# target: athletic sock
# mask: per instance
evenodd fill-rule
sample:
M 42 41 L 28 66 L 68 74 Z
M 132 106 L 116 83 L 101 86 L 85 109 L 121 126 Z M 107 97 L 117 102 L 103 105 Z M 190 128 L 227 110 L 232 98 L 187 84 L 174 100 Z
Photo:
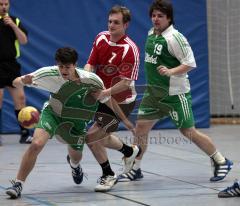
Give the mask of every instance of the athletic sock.
M 115 173 L 112 171 L 109 161 L 108 160 L 105 162 L 100 164 L 100 165 L 102 169 L 103 176 L 108 176 L 109 175 L 114 176 Z
M 119 151 L 126 157 L 130 157 L 133 153 L 133 148 L 132 147 L 127 145 L 123 143 L 123 145 L 121 149 L 119 150 L 117 151 Z
M 211 155 L 209 156 L 218 164 L 224 164 L 226 162 L 225 158 L 220 152 L 216 151 Z
M 70 158 L 70 163 L 71 167 L 76 168 L 80 166 L 80 163 L 78 163 L 76 164 L 71 161 L 71 160 Z
M 141 160 L 135 159 L 133 167 L 134 170 L 138 170 L 141 166 Z
M 15 179 L 15 182 L 20 182 L 23 187 L 23 185 L 24 183 L 25 182 L 17 179 Z

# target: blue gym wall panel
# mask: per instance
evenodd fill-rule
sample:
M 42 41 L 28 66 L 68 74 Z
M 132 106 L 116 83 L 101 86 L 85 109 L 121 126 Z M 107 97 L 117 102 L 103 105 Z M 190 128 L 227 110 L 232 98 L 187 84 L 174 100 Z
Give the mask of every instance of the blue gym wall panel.
M 151 26 L 151 21 L 148 14 L 149 6 L 153 0 L 89 0 L 85 1 L 81 0 L 40 0 L 36 1 L 22 0 L 11 0 L 11 6 L 10 13 L 19 17 L 28 31 L 29 41 L 27 45 L 21 47 L 21 56 L 19 61 L 22 65 L 22 75 L 31 72 L 43 66 L 54 65 L 54 53 L 58 47 L 69 46 L 76 48 L 79 53 L 79 66 L 83 67 L 87 60 L 94 38 L 100 31 L 107 30 L 108 11 L 115 4 L 125 5 L 131 10 L 132 18 L 128 32 L 129 36 L 136 42 L 140 49 L 140 54 L 141 62 L 138 81 L 136 83 L 137 87 L 142 87 L 145 83 L 143 64 L 144 56 L 144 45 L 148 30 Z M 187 37 L 193 49 L 198 67 L 189 73 L 192 91 L 193 103 L 193 109 L 196 123 L 196 127 L 204 128 L 209 126 L 209 92 L 207 32 L 206 0 L 191 1 L 187 0 L 172 0 L 174 6 L 175 16 L 175 27 Z M 14 109 L 11 98 L 6 90 L 4 94 L 3 113 L 3 133 L 14 133 L 19 131 L 14 113 Z M 48 98 L 48 93 L 38 90 L 30 88 L 26 88 L 27 105 L 32 105 L 41 110 L 42 105 Z M 174 128 L 173 124 L 167 119 L 155 125 L 154 129 L 163 128 Z M 141 99 L 141 92 L 139 92 L 138 101 Z M 120 129 L 125 129 L 121 124 Z M 136 110 L 133 115 L 136 116 Z

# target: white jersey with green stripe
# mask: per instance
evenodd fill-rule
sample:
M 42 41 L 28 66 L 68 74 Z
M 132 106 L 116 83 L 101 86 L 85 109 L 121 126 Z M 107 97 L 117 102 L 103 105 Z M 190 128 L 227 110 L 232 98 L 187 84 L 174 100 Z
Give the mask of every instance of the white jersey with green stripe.
M 189 66 L 193 68 L 196 67 L 195 59 L 191 48 L 186 38 L 171 25 L 160 35 L 155 35 L 153 28 L 149 31 L 145 46 L 145 71 L 148 85 L 155 86 L 162 89 L 169 95 L 176 95 L 186 93 L 190 91 L 190 86 L 187 73 L 179 75 L 173 75 L 169 77 L 160 75 L 158 71 L 157 72 L 157 67 L 161 65 L 166 67 L 169 69 L 176 67 L 182 64 Z
M 31 73 L 32 76 L 33 74 L 33 84 L 28 86 L 33 87 L 34 87 L 48 91 L 51 93 L 57 93 L 60 89 L 65 83 L 69 82 L 69 80 L 64 80 L 59 70 L 58 66 L 49 66 L 47 67 L 43 67 Z M 80 68 L 76 68 L 76 71 L 79 76 L 81 83 L 88 84 L 90 84 L 99 88 L 103 89 L 104 87 L 103 81 L 99 78 L 96 74 L 85 71 Z
M 91 94 L 92 92 L 104 89 L 104 85 L 102 81 L 96 74 L 89 72 L 83 70 L 79 68 L 75 68 L 80 80 L 80 83 L 74 81 L 64 80 L 57 66 L 50 66 L 48 67 L 44 67 L 37 70 L 32 73 L 33 77 L 33 83 L 29 86 L 49 91 L 51 95 L 49 101 L 47 105 L 50 105 L 53 111 L 59 116 L 69 118 L 79 118 L 88 120 L 92 119 L 92 118 L 96 111 L 98 103 Z M 102 104 L 110 98 L 106 98 L 101 100 Z

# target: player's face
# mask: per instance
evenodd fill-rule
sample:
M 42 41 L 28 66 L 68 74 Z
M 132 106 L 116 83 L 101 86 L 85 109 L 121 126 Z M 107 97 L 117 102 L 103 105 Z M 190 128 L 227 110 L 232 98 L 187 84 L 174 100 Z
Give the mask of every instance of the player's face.
M 108 29 L 109 31 L 111 36 L 120 36 L 124 35 L 127 28 L 128 23 L 123 23 L 123 17 L 122 13 L 115 13 L 110 15 L 109 14 L 108 25 Z
M 0 16 L 4 16 L 8 13 L 9 9 L 10 4 L 9 6 L 9 0 L 0 0 Z
M 169 27 L 170 23 L 171 20 L 167 18 L 167 15 L 158 10 L 153 10 L 151 19 L 153 24 L 154 29 L 157 34 L 161 34 L 163 31 Z
M 63 79 L 68 80 L 76 80 L 76 71 L 75 73 L 76 64 L 63 64 L 59 62 L 57 64 L 59 68 L 59 70 L 63 78 Z

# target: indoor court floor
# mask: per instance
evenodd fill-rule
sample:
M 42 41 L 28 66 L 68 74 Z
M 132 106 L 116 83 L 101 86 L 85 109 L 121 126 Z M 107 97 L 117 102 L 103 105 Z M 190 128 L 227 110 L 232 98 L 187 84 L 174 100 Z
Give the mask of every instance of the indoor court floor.
M 124 205 L 131 206 L 144 205 L 167 206 L 205 206 L 203 205 L 230 206 L 239 205 L 240 198 L 219 199 L 217 196 L 218 191 L 232 184 L 235 178 L 240 178 L 240 127 L 237 125 L 225 125 L 217 126 L 213 125 L 210 129 L 202 129 L 200 130 L 210 135 L 221 152 L 234 162 L 234 167 L 227 177 L 222 182 L 214 183 L 208 182 L 212 174 L 209 158 L 190 141 L 186 139 L 176 130 L 154 130 L 150 133 L 150 137 L 148 150 L 144 157 L 142 167 L 144 178 L 140 181 L 124 183 L 117 183 L 111 191 L 104 193 L 98 193 L 94 192 L 94 188 L 101 173 L 101 169 L 86 146 L 84 150 L 82 165 L 84 171 L 86 175 L 81 185 L 75 185 L 72 180 L 70 168 L 66 160 L 67 147 L 56 140 L 50 140 L 40 154 L 34 169 L 25 183 L 21 198 L 16 200 L 9 199 L 5 194 L 5 188 L 10 186 L 9 180 L 14 178 L 18 169 L 23 153 L 28 146 L 19 144 L 17 135 L 3 135 L 3 146 L 0 147 L 0 206 L 18 206 L 41 205 L 48 206 L 52 205 L 69 206 L 77 205 L 102 206 Z M 108 149 L 108 153 L 112 166 L 116 173 L 120 174 L 122 170 L 121 153 Z M 132 135 L 128 132 L 122 131 L 118 133 L 122 140 L 128 143 L 132 142 Z

